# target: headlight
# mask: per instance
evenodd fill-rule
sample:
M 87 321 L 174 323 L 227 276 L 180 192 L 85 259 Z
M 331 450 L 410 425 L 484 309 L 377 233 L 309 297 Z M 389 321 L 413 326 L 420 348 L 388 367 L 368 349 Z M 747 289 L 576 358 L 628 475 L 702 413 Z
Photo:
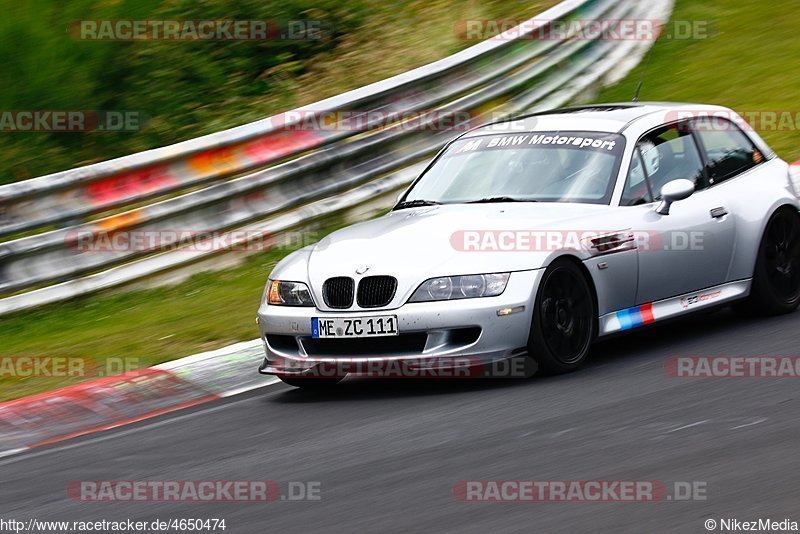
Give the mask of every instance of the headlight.
M 272 305 L 295 306 L 304 306 L 308 307 L 315 305 L 307 286 L 303 283 L 286 281 L 273 280 L 269 280 L 267 285 L 266 296 L 267 304 Z
M 488 274 L 442 277 L 429 279 L 419 286 L 408 302 L 423 302 L 494 296 L 502 294 L 506 287 L 510 273 Z

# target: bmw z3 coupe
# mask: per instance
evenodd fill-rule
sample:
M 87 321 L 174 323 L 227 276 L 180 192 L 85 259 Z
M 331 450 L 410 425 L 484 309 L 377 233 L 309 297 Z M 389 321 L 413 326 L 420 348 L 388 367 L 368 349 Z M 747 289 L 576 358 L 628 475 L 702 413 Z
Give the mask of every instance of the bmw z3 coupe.
M 704 309 L 730 304 L 767 315 L 792 312 L 800 301 L 800 166 L 786 164 L 734 111 L 718 106 L 663 103 L 599 104 L 534 114 L 482 126 L 465 133 L 448 143 L 384 216 L 349 226 L 285 257 L 270 274 L 257 315 L 266 354 L 259 370 L 297 386 L 331 385 L 347 374 L 368 374 L 399 362 L 421 371 L 465 364 L 485 366 L 520 358 L 544 374 L 569 372 L 584 364 L 594 339 Z M 331 365 L 338 372 L 327 375 L 318 370 Z

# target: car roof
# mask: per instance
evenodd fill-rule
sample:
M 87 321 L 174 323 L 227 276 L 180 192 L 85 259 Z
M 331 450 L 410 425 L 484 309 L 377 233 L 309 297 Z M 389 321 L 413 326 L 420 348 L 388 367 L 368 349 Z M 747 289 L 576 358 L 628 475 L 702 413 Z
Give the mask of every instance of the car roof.
M 480 126 L 466 133 L 461 137 L 470 137 L 495 133 L 513 132 L 564 131 L 620 132 L 640 118 L 656 113 L 666 114 L 683 110 L 695 112 L 700 109 L 715 110 L 724 110 L 722 107 L 697 104 L 666 102 L 627 102 L 596 104 L 551 110 L 517 116 Z

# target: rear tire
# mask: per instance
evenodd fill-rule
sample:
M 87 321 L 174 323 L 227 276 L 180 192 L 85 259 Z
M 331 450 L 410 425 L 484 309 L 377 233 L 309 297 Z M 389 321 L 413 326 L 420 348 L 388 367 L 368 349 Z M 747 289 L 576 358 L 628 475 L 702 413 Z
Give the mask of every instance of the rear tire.
M 322 390 L 331 388 L 343 379 L 343 377 L 331 377 L 301 376 L 277 375 L 280 380 L 289 385 L 296 387 L 305 389 Z
M 748 311 L 761 315 L 778 315 L 794 311 L 800 303 L 800 216 L 790 209 L 783 208 L 774 213 L 768 222 L 758 249 L 757 258 L 750 297 L 744 304 Z
M 593 291 L 584 273 L 573 261 L 563 258 L 553 262 L 545 271 L 537 293 L 528 345 L 528 354 L 536 363 L 540 374 L 560 374 L 574 371 L 584 363 L 596 334 L 596 309 Z

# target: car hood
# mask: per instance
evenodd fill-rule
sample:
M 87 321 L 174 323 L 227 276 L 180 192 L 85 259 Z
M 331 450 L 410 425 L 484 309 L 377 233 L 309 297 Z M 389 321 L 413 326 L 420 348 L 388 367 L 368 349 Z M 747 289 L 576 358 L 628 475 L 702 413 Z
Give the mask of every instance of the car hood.
M 475 235 L 479 235 L 481 244 L 502 232 L 526 233 L 547 231 L 551 234 L 620 230 L 608 214 L 615 210 L 607 206 L 557 203 L 504 203 L 506 204 L 448 205 L 393 211 L 382 217 L 356 224 L 334 232 L 313 246 L 307 247 L 290 259 L 291 266 L 279 265 L 272 277 L 290 279 L 304 273 L 318 302 L 322 301 L 321 288 L 324 281 L 331 276 L 348 276 L 356 279 L 371 275 L 391 275 L 398 279 L 397 298 L 403 302 L 425 279 L 439 276 L 517 271 L 541 268 L 547 264 L 552 256 L 571 250 L 584 257 L 575 241 L 563 240 L 563 246 L 528 247 L 524 250 L 498 250 L 490 245 L 476 247 Z M 282 270 L 292 271 L 284 277 Z M 464 251 L 465 245 L 473 249 Z M 470 234 L 473 240 L 465 241 Z

